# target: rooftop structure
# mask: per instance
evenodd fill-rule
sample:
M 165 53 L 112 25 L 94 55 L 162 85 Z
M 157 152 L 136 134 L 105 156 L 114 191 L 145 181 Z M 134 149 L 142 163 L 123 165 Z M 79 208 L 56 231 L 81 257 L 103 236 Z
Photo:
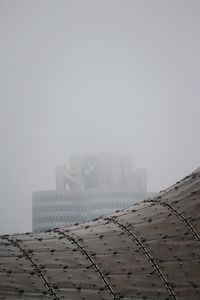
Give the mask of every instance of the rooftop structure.
M 153 198 L 150 198 L 129 208 L 87 223 L 65 228 L 58 228 L 44 232 L 8 235 L 1 236 L 0 241 L 0 299 L 31 299 L 56 300 L 60 299 L 77 300 L 116 300 L 147 299 L 162 300 L 166 299 L 181 300 L 200 300 L 200 269 L 199 265 L 200 257 L 200 171 L 198 170 Z
M 146 170 L 141 168 L 133 171 L 132 162 L 130 157 L 125 157 L 120 155 L 114 154 L 101 154 L 97 155 L 88 155 L 72 156 L 70 160 L 70 169 L 64 166 L 58 166 L 56 169 L 56 190 L 70 190 L 72 191 L 77 190 L 81 191 L 85 190 L 98 189 L 127 189 L 141 192 L 146 193 Z

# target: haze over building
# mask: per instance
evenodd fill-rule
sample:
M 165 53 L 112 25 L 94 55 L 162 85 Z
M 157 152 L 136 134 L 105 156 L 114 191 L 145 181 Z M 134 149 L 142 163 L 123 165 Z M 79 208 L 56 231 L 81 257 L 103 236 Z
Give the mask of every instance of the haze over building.
M 102 215 L 110 213 L 116 210 L 125 208 L 145 198 L 147 194 L 147 180 L 146 169 L 141 168 L 134 170 L 130 158 L 114 154 L 100 154 L 96 155 L 87 155 L 71 156 L 69 169 L 65 166 L 58 166 L 56 169 L 56 190 L 52 191 L 39 191 L 33 193 L 33 210 L 32 214 L 33 226 L 33 231 L 37 231 L 49 229 L 56 227 L 60 227 L 77 223 L 84 222 Z

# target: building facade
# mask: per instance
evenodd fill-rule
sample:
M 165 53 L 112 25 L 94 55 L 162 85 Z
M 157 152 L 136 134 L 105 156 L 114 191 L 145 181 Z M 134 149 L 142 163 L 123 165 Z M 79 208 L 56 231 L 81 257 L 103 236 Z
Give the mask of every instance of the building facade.
M 60 166 L 56 168 L 56 191 L 39 191 L 33 193 L 32 210 L 32 221 L 33 231 L 39 231 L 51 229 L 57 227 L 61 227 L 84 222 L 98 217 L 130 206 L 139 201 L 143 200 L 146 196 L 146 169 L 138 169 L 133 172 L 130 158 L 120 157 L 122 156 L 104 154 L 95 156 L 73 156 L 70 161 L 70 171 L 64 166 Z
M 42 191 L 33 193 L 33 212 L 32 219 L 33 231 L 39 231 L 71 225 L 77 223 L 82 223 L 98 217 L 130 206 L 139 201 L 143 200 L 145 195 L 143 193 L 139 194 L 132 191 L 98 191 L 100 190 L 81 192 L 61 191 L 57 190 L 55 191 Z

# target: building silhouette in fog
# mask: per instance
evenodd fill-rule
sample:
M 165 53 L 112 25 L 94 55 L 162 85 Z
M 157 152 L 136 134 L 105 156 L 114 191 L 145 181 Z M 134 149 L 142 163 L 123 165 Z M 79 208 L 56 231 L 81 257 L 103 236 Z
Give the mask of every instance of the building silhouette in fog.
M 87 221 L 98 217 L 104 214 L 108 214 L 120 209 L 126 208 L 143 199 L 146 197 L 147 178 L 145 169 L 141 169 L 133 170 L 131 159 L 123 156 L 110 154 L 101 154 L 94 156 L 90 155 L 72 156 L 70 160 L 70 166 L 69 170 L 66 166 L 58 166 L 56 169 L 56 190 L 52 191 L 39 191 L 33 193 L 32 210 L 32 219 L 33 231 L 40 231 Z

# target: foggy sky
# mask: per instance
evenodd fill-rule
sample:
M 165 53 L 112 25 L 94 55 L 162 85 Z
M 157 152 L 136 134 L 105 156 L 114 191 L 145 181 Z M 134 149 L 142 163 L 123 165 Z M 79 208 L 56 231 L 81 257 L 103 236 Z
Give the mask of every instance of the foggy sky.
M 71 154 L 88 153 L 118 153 L 131 155 L 135 167 L 146 167 L 148 174 L 148 191 L 158 191 L 170 185 L 200 166 L 200 140 L 199 136 L 200 118 L 200 1 L 196 0 L 62 0 L 57 1 L 45 0 L 0 0 L 0 165 L 0 233 L 31 231 L 31 204 L 33 191 L 55 189 L 54 171 L 57 164 L 67 164 Z

